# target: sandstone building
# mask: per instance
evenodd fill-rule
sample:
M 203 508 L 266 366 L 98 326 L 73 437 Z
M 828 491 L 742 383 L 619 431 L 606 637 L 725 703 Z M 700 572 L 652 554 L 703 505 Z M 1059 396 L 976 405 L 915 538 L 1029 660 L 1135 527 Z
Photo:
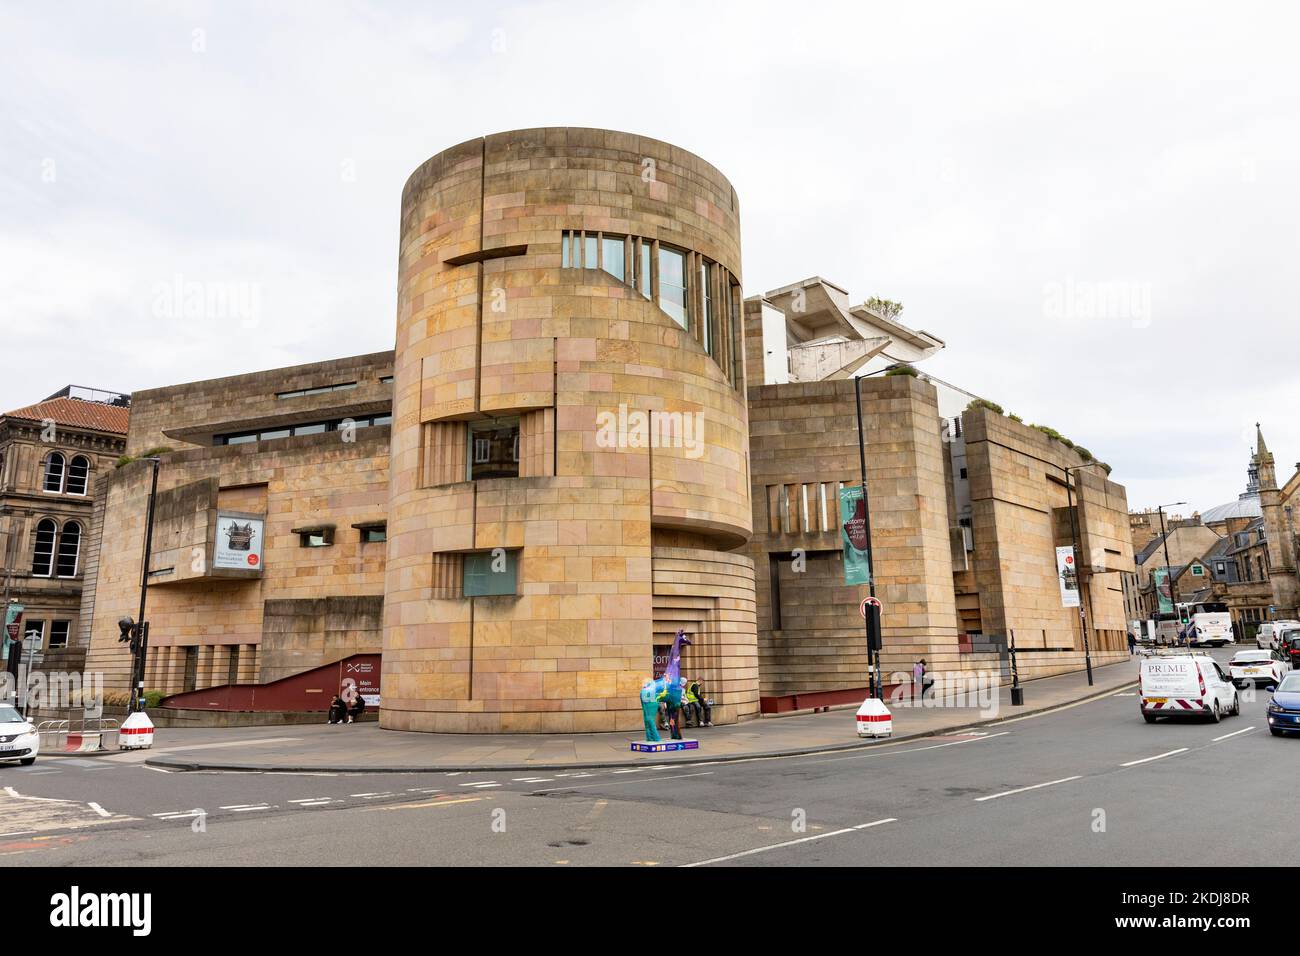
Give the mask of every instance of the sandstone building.
M 886 673 L 925 655 L 936 670 L 1003 669 L 1013 628 L 1024 678 L 1082 667 L 1082 631 L 1077 611 L 1062 609 L 1054 549 L 1071 541 L 1067 481 L 1082 542 L 1080 569 L 1095 663 L 1124 655 L 1118 574 L 1132 564 L 1124 492 L 1097 463 L 1042 432 L 972 403 L 974 396 L 931 377 L 874 373 L 922 362 L 945 343 L 818 277 L 743 300 L 738 197 L 724 175 L 700 158 L 656 139 L 599 130 L 539 128 L 473 139 L 436 155 L 413 172 L 401 196 L 395 350 L 136 393 L 127 454 L 161 453 L 148 611 L 152 632 L 146 686 L 169 693 L 230 683 L 263 683 L 356 653 L 383 651 L 381 725 L 391 729 L 462 732 L 634 730 L 642 721 L 637 692 L 680 627 L 693 636 L 683 672 L 703 679 L 717 723 L 860 694 L 867 681 L 858 589 L 839 582 L 837 488 L 858 482 L 853 376 L 862 374 L 879 591 L 885 605 Z M 151 463 L 134 461 L 115 470 L 106 485 L 101 569 L 84 602 L 94 613 L 91 665 L 124 687 L 130 658 L 117 642 L 117 618 L 135 614 Z M 797 548 L 809 561 L 797 572 L 788 559 Z
M 70 385 L 41 402 L 0 415 L 0 574 L 3 578 L 3 605 L 15 600 L 25 607 L 21 625 L 26 661 L 59 670 L 80 670 L 91 622 L 81 613 L 82 581 L 93 579 L 97 536 L 95 498 L 103 493 L 117 457 L 124 451 L 131 396 Z

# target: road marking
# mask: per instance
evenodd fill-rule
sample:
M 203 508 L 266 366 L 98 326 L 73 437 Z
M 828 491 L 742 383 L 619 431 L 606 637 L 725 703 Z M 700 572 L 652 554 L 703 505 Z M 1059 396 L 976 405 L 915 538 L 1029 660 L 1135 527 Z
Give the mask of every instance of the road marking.
M 31 796 L 24 796 L 19 794 L 9 785 L 4 788 L 6 794 L 13 798 L 31 801 L 55 803 L 64 803 L 69 802 L 64 800 L 55 798 L 43 798 Z
M 1136 692 L 1122 692 L 1116 694 L 1110 695 L 1117 697 L 1134 697 L 1139 696 Z
M 970 737 L 941 744 L 898 750 L 886 750 L 870 751 L 866 753 L 856 753 L 851 756 L 826 758 L 820 762 L 835 762 L 862 758 L 872 756 L 905 754 L 949 747 L 974 742 L 980 742 L 1011 734 L 1008 730 L 981 737 Z
M 431 793 L 436 793 L 441 792 L 441 788 L 408 788 L 408 792 Z
M 221 806 L 219 809 L 235 811 L 254 809 L 265 809 L 269 807 L 263 802 L 255 805 L 245 804 Z
M 530 791 L 533 794 L 597 787 L 609 787 L 661 780 L 677 780 L 707 775 L 712 775 L 712 770 L 698 773 L 675 775 L 670 775 L 633 781 L 606 782 L 572 786 L 568 785 L 556 788 L 546 788 Z
M 1220 736 L 1220 737 L 1213 738 L 1212 742 L 1216 742 L 1231 738 L 1257 729 L 1254 725 L 1241 730 Z
M 107 818 L 113 816 L 110 812 L 105 810 L 101 805 L 96 802 L 89 802 L 88 806 L 102 817 Z
M 328 798 L 318 800 L 297 802 L 299 807 L 312 807 L 324 805 L 334 802 L 332 799 Z
M 885 818 L 883 819 L 811 836 L 743 851 L 725 856 L 683 865 L 683 868 L 693 868 L 732 860 L 773 850 L 860 831 L 893 822 L 897 822 L 897 818 Z
M 524 777 L 522 778 L 512 778 L 514 782 L 525 782 L 529 783 L 550 782 L 555 778 L 541 777 Z
M 647 767 L 634 768 L 617 770 L 613 770 L 612 773 L 617 774 L 626 774 L 643 772 L 657 768 Z
M 975 798 L 975 802 L 982 802 L 1006 796 L 1025 792 L 1071 781 L 1081 779 L 1081 774 L 1069 777 L 1006 791 L 978 798 Z
M 1131 761 L 1120 765 L 1122 767 L 1129 767 L 1141 764 L 1186 752 L 1190 748 L 1180 748 L 1175 750 L 1152 756 Z
M 286 801 L 291 804 L 312 803 L 332 799 L 327 797 L 325 798 L 302 798 Z
M 425 802 L 380 806 L 369 808 L 357 808 L 362 812 L 387 811 L 447 806 L 480 801 L 485 797 L 464 796 L 460 798 L 446 799 L 437 799 Z
M 485 781 L 483 782 L 471 782 L 460 784 L 460 786 L 481 789 L 497 787 L 501 786 L 501 784 L 494 781 Z

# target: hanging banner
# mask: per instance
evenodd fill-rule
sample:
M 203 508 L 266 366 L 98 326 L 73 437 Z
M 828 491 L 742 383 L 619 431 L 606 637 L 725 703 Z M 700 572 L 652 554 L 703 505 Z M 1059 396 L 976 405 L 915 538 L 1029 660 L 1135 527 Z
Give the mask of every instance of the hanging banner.
M 839 489 L 839 497 L 845 585 L 870 584 L 871 571 L 867 554 L 866 513 L 861 487 L 847 487 Z
M 5 611 L 4 626 L 3 634 L 0 634 L 0 660 L 9 661 L 10 644 L 17 643 L 20 639 L 21 622 L 25 608 L 22 604 L 15 602 L 8 605 Z
M 1152 570 L 1152 578 L 1158 601 L 1158 614 L 1173 614 L 1174 608 L 1171 593 L 1168 568 L 1157 568 Z
M 1076 608 L 1080 606 L 1080 598 L 1078 586 L 1078 578 L 1073 546 L 1056 547 L 1056 557 L 1062 607 L 1069 608 Z

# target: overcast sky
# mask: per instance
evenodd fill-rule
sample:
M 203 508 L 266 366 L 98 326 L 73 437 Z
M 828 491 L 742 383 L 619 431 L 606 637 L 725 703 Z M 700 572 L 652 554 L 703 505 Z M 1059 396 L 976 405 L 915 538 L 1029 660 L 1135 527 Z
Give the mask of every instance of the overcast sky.
M 625 129 L 675 143 L 704 157 L 728 175 L 740 194 L 747 296 L 818 274 L 847 289 L 855 303 L 875 294 L 904 302 L 903 320 L 948 342 L 924 369 L 1069 436 L 1112 464 L 1134 508 L 1185 498 L 1200 509 L 1237 497 L 1258 419 L 1286 477 L 1300 457 L 1297 225 L 1300 220 L 1300 71 L 1294 49 L 1298 14 L 1281 4 L 720 3 L 223 3 L 3 3 L 0 24 L 0 403 L 9 410 L 73 383 L 127 391 L 393 347 L 399 197 L 404 178 L 426 157 L 471 137 L 525 126 L 568 125 Z M 211 301 L 188 315 L 184 294 L 197 283 Z

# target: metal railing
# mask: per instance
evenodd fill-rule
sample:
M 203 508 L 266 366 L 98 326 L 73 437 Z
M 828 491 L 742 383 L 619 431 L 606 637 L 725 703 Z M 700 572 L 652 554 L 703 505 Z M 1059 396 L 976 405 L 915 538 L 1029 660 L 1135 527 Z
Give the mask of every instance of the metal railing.
M 98 752 L 117 748 L 117 736 L 119 729 L 119 721 L 113 718 L 97 717 L 76 719 L 46 720 L 36 724 L 36 731 L 40 735 L 42 751 L 66 753 L 87 752 Z

